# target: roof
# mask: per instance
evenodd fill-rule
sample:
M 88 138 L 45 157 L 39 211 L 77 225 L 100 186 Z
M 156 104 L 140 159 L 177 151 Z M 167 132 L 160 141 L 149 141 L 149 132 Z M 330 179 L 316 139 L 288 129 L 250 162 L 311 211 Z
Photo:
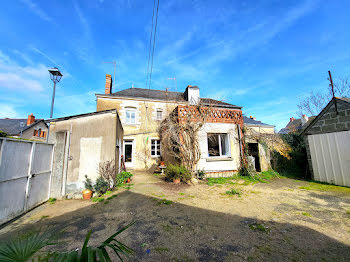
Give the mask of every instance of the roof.
M 35 122 L 28 126 L 26 126 L 27 120 L 28 119 L 12 119 L 7 118 L 3 119 L 0 119 L 0 130 L 8 134 L 9 135 L 17 135 L 26 130 L 37 124 L 42 121 L 45 123 L 43 119 L 36 119 Z M 23 122 L 25 126 L 22 128 L 20 125 L 21 122 Z
M 275 126 L 263 123 L 260 121 L 244 116 L 243 117 L 244 124 L 253 125 L 260 126 L 273 127 Z
M 344 101 L 348 103 L 350 103 L 350 98 L 340 97 L 334 97 L 337 99 Z
M 294 119 L 294 120 L 289 122 L 286 126 L 286 127 L 281 129 L 278 133 L 281 134 L 287 134 L 290 132 L 299 131 L 307 127 L 316 117 L 317 116 L 310 116 L 309 118 L 308 116 L 308 120 L 303 126 L 301 119 Z
M 180 92 L 167 91 L 161 90 L 150 89 L 136 88 L 125 89 L 111 94 L 96 94 L 96 96 L 101 96 L 120 97 L 133 98 L 150 99 L 167 101 L 186 102 L 184 95 L 184 93 Z M 206 105 L 214 105 L 218 107 L 233 108 L 241 109 L 242 107 L 231 104 L 216 100 L 208 98 L 200 98 L 201 102 Z
M 58 118 L 45 120 L 48 122 L 57 122 L 67 120 L 74 118 L 87 117 L 87 116 L 96 115 L 107 113 L 113 112 L 117 112 L 117 110 L 115 109 L 111 109 L 109 110 L 99 111 L 97 112 L 93 112 L 81 114 L 69 116 Z

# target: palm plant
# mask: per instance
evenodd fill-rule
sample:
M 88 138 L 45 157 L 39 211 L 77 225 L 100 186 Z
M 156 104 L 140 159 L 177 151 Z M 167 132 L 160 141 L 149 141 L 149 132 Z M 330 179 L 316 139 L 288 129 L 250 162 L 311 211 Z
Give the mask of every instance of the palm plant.
M 23 238 L 9 241 L 0 245 L 0 261 L 9 262 L 29 261 L 30 260 L 40 262 L 56 262 L 60 261 L 77 262 L 107 262 L 112 261 L 108 252 L 107 253 L 108 248 L 114 252 L 121 261 L 123 262 L 122 255 L 128 255 L 133 254 L 133 250 L 116 239 L 117 236 L 133 224 L 133 222 L 119 230 L 108 238 L 97 247 L 87 246 L 91 236 L 91 229 L 88 233 L 80 253 L 79 250 L 75 250 L 67 252 L 49 252 L 41 254 L 38 254 L 43 247 L 55 245 L 58 243 L 53 241 L 53 234 L 47 231 L 42 233 L 40 232 L 33 233 Z

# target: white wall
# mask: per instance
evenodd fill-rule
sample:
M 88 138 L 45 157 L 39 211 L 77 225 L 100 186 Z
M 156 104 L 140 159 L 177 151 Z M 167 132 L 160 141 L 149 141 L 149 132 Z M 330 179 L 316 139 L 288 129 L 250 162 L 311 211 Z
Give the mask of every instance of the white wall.
M 237 124 L 219 123 L 206 123 L 201 129 L 198 133 L 198 139 L 200 147 L 201 153 L 201 157 L 197 165 L 197 169 L 204 170 L 207 172 L 228 171 L 234 170 L 238 170 L 240 163 L 240 148 L 238 138 Z M 229 135 L 230 147 L 230 157 L 208 157 L 208 150 L 207 133 L 226 133 Z

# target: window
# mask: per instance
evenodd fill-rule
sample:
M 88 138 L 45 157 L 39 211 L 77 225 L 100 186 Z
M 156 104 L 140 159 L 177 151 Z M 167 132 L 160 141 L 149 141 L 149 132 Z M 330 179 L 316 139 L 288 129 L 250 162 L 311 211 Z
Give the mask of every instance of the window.
M 136 117 L 135 119 L 136 114 L 136 110 L 132 108 L 128 108 L 127 110 L 126 108 L 126 124 L 135 124 L 136 122 Z
M 40 137 L 41 137 L 42 130 L 40 129 L 42 128 L 39 128 L 37 136 Z
M 207 134 L 208 146 L 208 153 L 209 157 L 229 156 L 229 143 L 228 134 Z
M 160 140 L 158 140 L 152 139 L 151 142 L 151 156 L 158 157 L 160 156 Z
M 162 120 L 162 115 L 163 111 L 161 109 L 157 109 L 156 114 L 156 119 L 158 120 Z

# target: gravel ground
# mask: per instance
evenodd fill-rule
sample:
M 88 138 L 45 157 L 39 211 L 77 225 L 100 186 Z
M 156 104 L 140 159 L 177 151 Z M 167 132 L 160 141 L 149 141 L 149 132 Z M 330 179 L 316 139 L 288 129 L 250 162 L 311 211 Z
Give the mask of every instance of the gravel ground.
M 47 226 L 60 228 L 64 227 L 65 231 L 59 238 L 64 241 L 59 247 L 66 250 L 80 248 L 88 229 L 93 231 L 91 244 L 98 244 L 122 226 L 136 220 L 134 225 L 120 235 L 122 241 L 135 249 L 136 253 L 128 261 L 339 261 L 349 261 L 350 253 L 350 214 L 346 214 L 350 207 L 350 194 L 345 192 L 331 191 L 315 191 L 300 189 L 301 186 L 307 186 L 308 182 L 285 178 L 276 178 L 267 183 L 244 185 L 240 183 L 209 186 L 203 182 L 193 186 L 181 184 L 176 185 L 167 183 L 151 174 L 136 172 L 133 178 L 131 189 L 122 189 L 117 191 L 117 196 L 108 202 L 94 203 L 90 201 L 74 200 L 58 201 L 54 204 L 45 204 L 0 229 L 0 240 L 4 240 L 27 231 Z M 233 188 L 241 192 L 241 196 L 230 196 L 224 193 Z

